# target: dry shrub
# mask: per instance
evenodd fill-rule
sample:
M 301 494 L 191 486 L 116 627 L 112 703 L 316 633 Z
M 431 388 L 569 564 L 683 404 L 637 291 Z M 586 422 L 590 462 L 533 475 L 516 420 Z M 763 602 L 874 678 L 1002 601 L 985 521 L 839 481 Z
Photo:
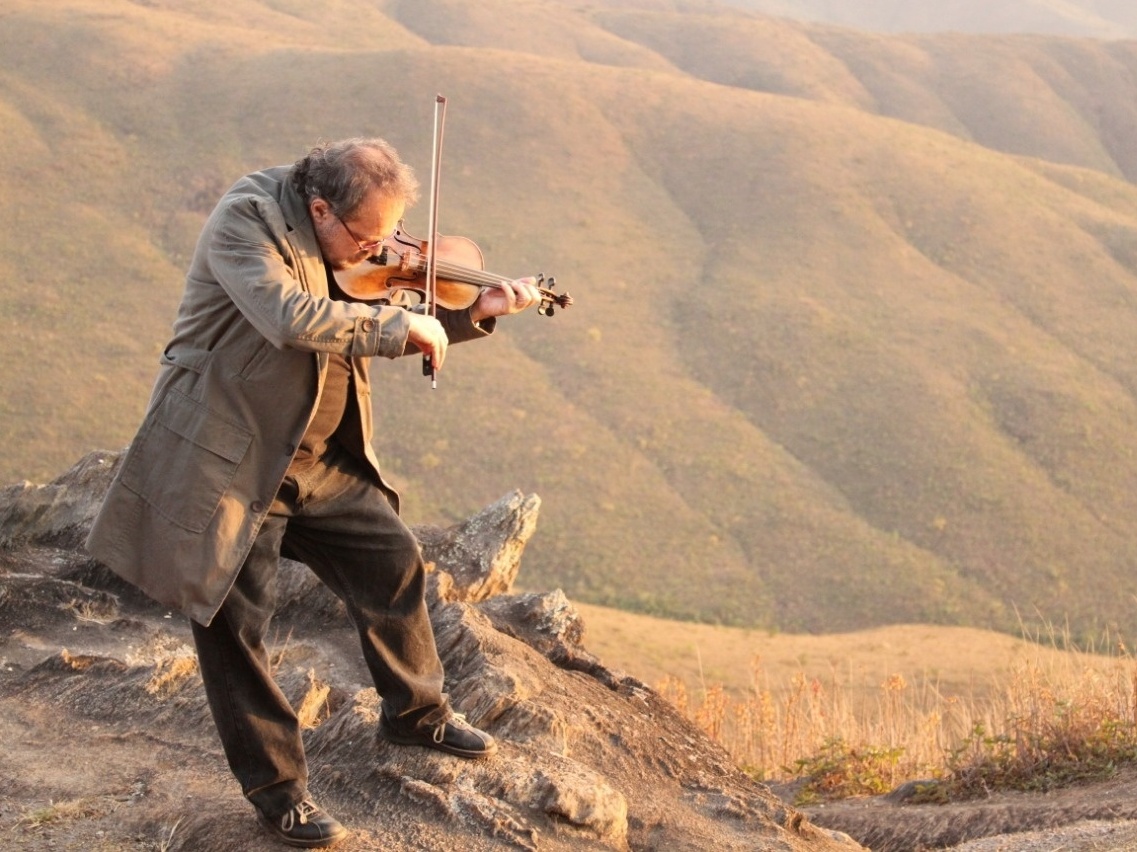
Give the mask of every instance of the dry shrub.
M 54 802 L 46 806 L 32 810 L 22 816 L 16 824 L 26 831 L 37 830 L 46 825 L 59 822 L 102 818 L 118 809 L 120 803 L 110 796 L 91 796 L 76 799 Z
M 730 752 L 758 780 L 798 783 L 798 803 L 886 792 L 903 783 L 915 780 L 924 799 L 962 798 L 997 789 L 1043 789 L 1078 780 L 1108 777 L 1120 763 L 1137 759 L 1137 663 L 1122 649 L 1120 654 L 1069 653 L 1061 664 L 1024 661 L 984 699 L 943 695 L 930 681 L 914 687 L 898 674 L 885 678 L 868 700 L 835 675 L 826 682 L 797 673 L 788 684 L 769 685 L 756 659 L 752 689 L 742 697 L 731 697 L 720 687 L 704 687 L 694 702 L 678 679 L 668 678 L 660 687 L 661 694 Z
M 1135 721 L 1135 691 L 1137 671 L 1132 661 L 1115 660 L 1112 664 L 1099 663 L 1059 678 L 1031 663 L 1017 669 L 998 705 L 984 718 L 978 718 L 970 732 L 947 756 L 945 788 L 950 795 L 960 797 L 982 794 L 994 789 L 1043 790 L 1078 781 L 1110 777 L 1119 764 L 1137 759 L 1137 725 Z
M 329 685 L 318 680 L 314 670 L 310 669 L 307 674 L 309 685 L 297 711 L 298 720 L 302 728 L 309 729 L 318 727 L 329 715 L 329 695 L 332 689 Z
M 166 696 L 172 694 L 184 683 L 198 672 L 198 665 L 196 657 L 187 655 L 159 660 L 155 665 L 154 672 L 145 687 L 148 694 Z

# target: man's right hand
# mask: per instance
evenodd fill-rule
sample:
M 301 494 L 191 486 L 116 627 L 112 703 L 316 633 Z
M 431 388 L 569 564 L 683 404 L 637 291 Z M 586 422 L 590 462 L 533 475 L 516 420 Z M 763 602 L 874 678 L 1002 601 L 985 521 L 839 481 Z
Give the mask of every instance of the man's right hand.
M 448 339 L 443 325 L 433 316 L 407 312 L 410 323 L 409 342 L 414 345 L 428 357 L 435 371 L 441 370 L 448 344 Z

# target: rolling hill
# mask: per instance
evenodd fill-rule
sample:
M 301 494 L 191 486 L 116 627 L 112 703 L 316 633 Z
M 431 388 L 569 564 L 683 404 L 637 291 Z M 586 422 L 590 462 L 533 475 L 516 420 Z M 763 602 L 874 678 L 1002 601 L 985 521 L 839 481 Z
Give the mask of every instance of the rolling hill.
M 181 273 L 211 203 L 244 171 L 296 159 L 318 138 L 382 134 L 425 174 L 434 93 L 450 98 L 440 215 L 442 231 L 473 236 L 499 274 L 552 273 L 578 304 L 553 318 L 513 317 L 492 340 L 456 350 L 433 393 L 410 361 L 376 365 L 378 453 L 404 494 L 408 521 L 456 521 L 515 487 L 540 494 L 545 510 L 523 574 L 534 587 L 559 586 L 578 599 L 674 617 L 793 631 L 834 632 L 912 621 L 1017 630 L 1020 621 L 1070 622 L 1074 637 L 1135 633 L 1137 370 L 1129 351 L 1137 329 L 1137 156 L 1128 131 L 1137 119 L 1137 44 L 1020 37 L 885 37 L 789 22 L 713 5 L 565 3 L 199 1 L 189 6 L 109 0 L 13 1 L 0 24 L 4 239 L 1 249 L 0 473 L 8 480 L 50 478 L 90 448 L 123 446 L 134 432 L 180 291 Z M 413 210 L 407 228 L 421 233 L 425 210 Z
M 726 0 L 732 4 L 754 11 L 855 28 L 891 32 L 909 32 L 1034 33 L 1114 39 L 1137 37 L 1137 8 L 1124 0 L 968 0 L 964 2 L 942 3 L 935 0 L 859 0 L 855 4 L 838 0 Z

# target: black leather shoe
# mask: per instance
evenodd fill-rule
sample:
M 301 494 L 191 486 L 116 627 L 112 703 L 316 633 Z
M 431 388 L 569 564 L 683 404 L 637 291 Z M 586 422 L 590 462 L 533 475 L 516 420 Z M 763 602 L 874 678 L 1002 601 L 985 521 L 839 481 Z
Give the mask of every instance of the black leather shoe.
M 387 740 L 395 744 L 424 746 L 465 758 L 475 759 L 487 757 L 496 753 L 497 745 L 492 736 L 470 725 L 461 714 L 453 714 L 440 721 L 424 724 L 410 731 L 397 730 L 381 715 L 379 733 Z
M 282 814 L 271 816 L 256 808 L 258 820 L 275 838 L 290 846 L 306 848 L 317 848 L 330 846 L 345 837 L 347 832 L 343 825 L 320 808 L 310 799 L 305 799 Z

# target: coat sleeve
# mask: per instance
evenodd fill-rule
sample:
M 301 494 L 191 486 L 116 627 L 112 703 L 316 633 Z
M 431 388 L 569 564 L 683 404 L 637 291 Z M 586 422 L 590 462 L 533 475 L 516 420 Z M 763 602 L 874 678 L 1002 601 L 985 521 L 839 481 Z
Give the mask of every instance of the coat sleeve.
M 457 343 L 480 338 L 492 334 L 496 327 L 497 317 L 492 317 L 485 319 L 478 323 L 472 321 L 469 308 L 461 310 L 450 310 L 440 308 L 437 312 L 437 318 L 443 325 L 450 343 Z
M 395 357 L 404 353 L 410 324 L 401 308 L 350 303 L 312 294 L 300 281 L 297 270 L 301 262 L 287 238 L 288 229 L 278 207 L 254 196 L 238 196 L 215 213 L 216 220 L 205 236 L 210 275 L 259 333 L 277 347 L 333 353 L 353 357 L 378 356 Z

